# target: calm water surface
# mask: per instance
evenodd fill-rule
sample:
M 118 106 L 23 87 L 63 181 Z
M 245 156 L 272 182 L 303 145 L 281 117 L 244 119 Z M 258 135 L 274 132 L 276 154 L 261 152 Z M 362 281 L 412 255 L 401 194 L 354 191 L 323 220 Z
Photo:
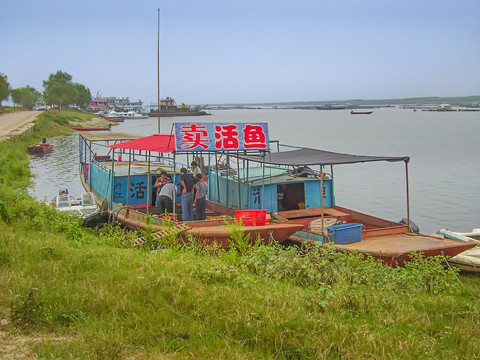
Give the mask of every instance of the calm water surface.
M 459 231 L 467 231 L 480 226 L 480 147 L 477 140 L 480 129 L 480 112 L 433 112 L 393 109 L 375 109 L 371 115 L 352 115 L 346 110 L 323 111 L 319 110 L 222 110 L 212 111 L 213 116 L 161 119 L 161 133 L 169 133 L 173 122 L 239 122 L 252 121 L 269 123 L 270 139 L 278 140 L 282 143 L 339 152 L 364 155 L 409 156 L 410 216 L 424 234 L 430 234 L 443 227 Z M 334 166 L 336 204 L 394 221 L 398 221 L 406 216 L 405 167 L 403 163 L 381 162 Z M 79 180 L 78 161 L 78 134 L 50 139 L 56 150 L 48 156 L 32 157 L 31 164 L 32 171 L 35 175 L 35 185 L 30 192 L 39 199 L 51 199 L 63 188 L 68 188 L 72 194 L 80 194 L 83 190 Z M 146 136 L 157 132 L 157 118 L 136 120 L 127 120 L 113 130 Z

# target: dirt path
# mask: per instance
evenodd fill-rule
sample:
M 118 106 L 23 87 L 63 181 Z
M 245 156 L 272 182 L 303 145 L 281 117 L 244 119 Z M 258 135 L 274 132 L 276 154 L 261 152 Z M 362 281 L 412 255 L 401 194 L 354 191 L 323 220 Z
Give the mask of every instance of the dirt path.
M 27 128 L 31 126 L 33 121 L 42 111 L 19 111 L 21 112 L 7 113 L 9 114 L 0 115 L 0 140 L 7 138 L 11 135 L 21 132 L 21 130 Z

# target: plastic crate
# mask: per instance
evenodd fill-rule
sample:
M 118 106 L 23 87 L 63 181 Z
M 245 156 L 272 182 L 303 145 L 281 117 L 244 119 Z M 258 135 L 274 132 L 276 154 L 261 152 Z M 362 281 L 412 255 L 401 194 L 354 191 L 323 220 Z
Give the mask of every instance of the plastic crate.
M 364 225 L 362 224 L 350 223 L 346 223 L 348 224 L 336 225 L 327 227 L 328 234 L 331 241 L 337 244 L 347 244 L 361 241 L 362 232 Z
M 246 226 L 250 226 L 265 225 L 266 221 L 266 216 L 267 210 L 263 209 L 259 209 L 261 210 L 235 210 L 236 219 Z

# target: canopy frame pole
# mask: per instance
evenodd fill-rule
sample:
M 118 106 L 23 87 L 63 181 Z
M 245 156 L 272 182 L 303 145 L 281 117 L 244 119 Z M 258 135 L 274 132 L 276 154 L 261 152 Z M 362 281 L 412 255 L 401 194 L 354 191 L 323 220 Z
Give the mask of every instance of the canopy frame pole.
M 158 7 L 158 19 L 157 40 L 157 107 L 158 111 L 157 115 L 158 129 L 158 133 L 160 133 L 160 82 L 160 75 L 159 70 L 160 72 L 159 61 L 159 57 L 160 51 L 159 53 L 160 37 L 160 10 Z
M 410 231 L 412 231 L 410 224 L 410 209 L 409 190 L 409 183 L 408 164 L 408 160 L 405 160 L 405 164 L 406 180 L 406 197 L 407 215 L 407 222 L 409 230 Z
M 264 150 L 263 154 L 262 169 L 262 182 L 261 201 L 261 209 L 264 209 L 265 188 L 265 159 L 266 153 Z
M 129 164 L 128 169 L 127 186 L 127 197 L 126 204 L 127 210 L 129 205 L 130 191 L 130 185 L 131 167 L 131 149 L 129 149 Z
M 207 199 L 210 200 L 211 184 L 210 178 L 211 170 L 211 154 L 212 153 L 208 152 L 208 166 L 206 175 L 207 179 L 207 184 L 208 188 Z M 203 168 L 202 170 L 202 177 L 203 175 Z
M 89 188 L 91 191 L 92 187 L 92 178 L 91 174 L 92 162 L 92 151 L 93 151 L 91 142 L 90 140 L 89 146 L 90 150 L 89 155 L 89 166 L 88 164 L 89 170 L 89 175 L 88 173 L 89 179 Z
M 216 172 L 217 190 L 217 198 L 219 204 L 220 202 L 220 191 L 219 174 L 219 169 L 218 158 L 218 154 L 219 153 L 215 152 L 215 156 Z
M 111 176 L 110 183 L 111 189 L 112 189 L 110 197 L 110 206 L 113 210 L 114 192 L 114 186 L 115 162 L 115 149 L 112 149 L 112 167 L 110 172 Z
M 324 231 L 325 230 L 324 225 L 324 193 L 323 195 L 324 190 L 323 173 L 323 166 L 320 166 L 320 184 L 321 190 L 320 188 L 321 206 L 321 216 L 322 232 L 322 236 L 325 236 Z
M 228 207 L 229 197 L 229 181 L 230 163 L 230 157 L 229 152 L 227 152 L 226 157 L 226 196 L 226 204 Z M 232 198 L 232 202 L 233 204 L 233 200 Z
M 177 195 L 176 176 L 176 170 L 175 172 L 176 166 L 176 153 L 174 153 L 173 156 L 173 162 L 172 179 L 174 186 L 173 205 L 173 221 L 177 221 L 176 210 Z M 183 222 L 183 217 L 182 220 Z
M 150 202 L 150 197 L 151 193 L 150 188 L 151 183 L 150 179 L 151 179 L 150 173 L 151 169 L 151 153 L 152 152 L 148 151 L 148 161 L 147 180 L 147 214 L 149 214 Z
M 237 150 L 237 174 L 238 182 L 237 180 L 238 186 L 238 193 L 239 209 L 242 209 L 241 200 L 241 192 L 240 175 L 239 153 Z

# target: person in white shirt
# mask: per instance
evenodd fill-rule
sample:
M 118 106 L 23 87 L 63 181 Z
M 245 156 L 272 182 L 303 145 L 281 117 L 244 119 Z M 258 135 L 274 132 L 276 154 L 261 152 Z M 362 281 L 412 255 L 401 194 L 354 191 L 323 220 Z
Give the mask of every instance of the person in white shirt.
M 196 216 L 196 220 L 206 220 L 206 196 L 208 192 L 208 186 L 203 180 L 201 174 L 197 174 L 196 177 L 198 180 L 194 187 L 195 196 L 194 199 L 194 203 Z
M 194 178 L 197 177 L 197 174 L 201 174 L 201 170 L 197 163 L 194 161 L 191 162 L 192 173 Z
M 160 191 L 158 198 L 158 202 L 159 213 L 162 214 L 166 212 L 169 213 L 173 213 L 173 203 L 175 196 L 177 190 L 175 185 L 172 182 L 170 178 L 166 178 Z

